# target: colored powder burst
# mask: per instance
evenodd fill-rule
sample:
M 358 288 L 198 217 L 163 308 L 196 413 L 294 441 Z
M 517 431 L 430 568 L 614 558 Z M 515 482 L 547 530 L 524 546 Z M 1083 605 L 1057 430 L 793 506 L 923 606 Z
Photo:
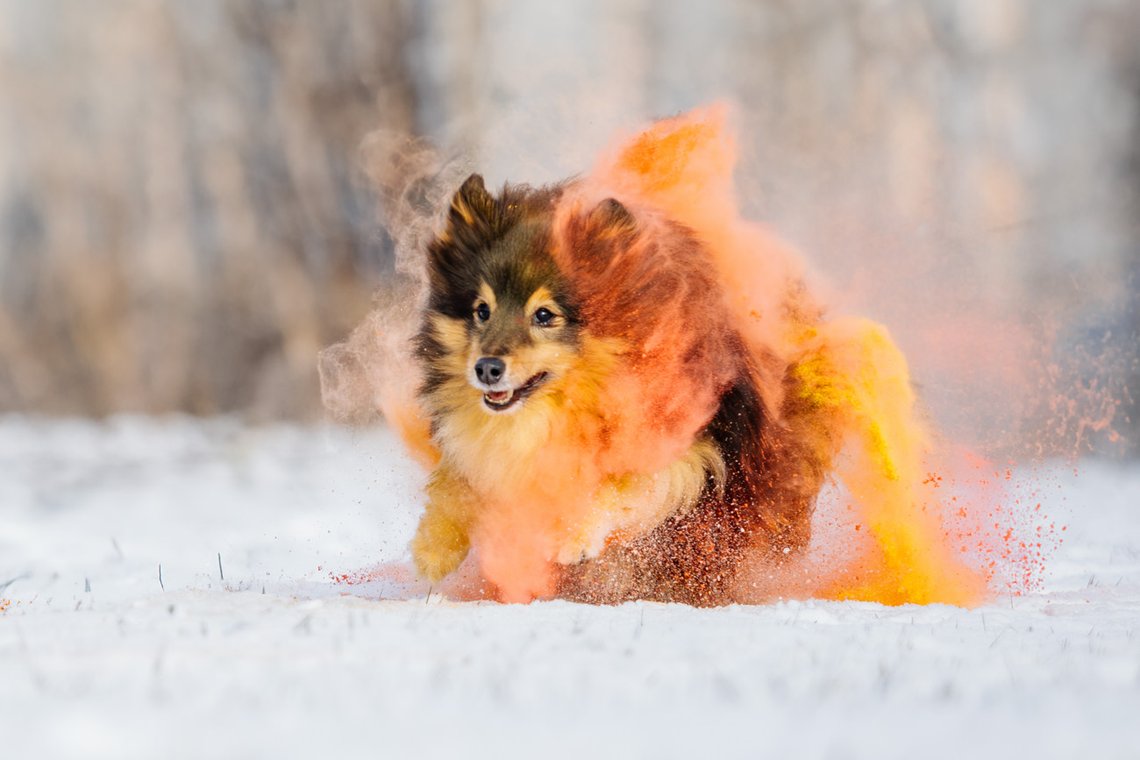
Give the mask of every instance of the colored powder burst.
M 918 415 L 907 362 L 883 326 L 853 317 L 822 319 L 823 307 L 805 285 L 803 264 L 796 253 L 761 226 L 740 218 L 732 176 L 737 157 L 725 106 L 718 105 L 655 124 L 604 152 L 592 171 L 569 187 L 554 218 L 555 260 L 584 295 L 588 323 L 617 325 L 636 356 L 597 381 L 591 402 L 604 415 L 563 415 L 551 424 L 550 444 L 529 461 L 533 479 L 514 479 L 509 493 L 488 487 L 486 509 L 472 539 L 479 568 L 507 600 L 523 601 L 552 593 L 552 567 L 568 537 L 597 530 L 592 498 L 603 482 L 651 473 L 683 453 L 715 410 L 715 390 L 739 368 L 726 336 L 740 334 L 750 355 L 750 364 L 767 410 L 784 409 L 787 392 L 827 428 L 814 437 L 820 447 L 834 447 L 835 486 L 822 495 L 807 556 L 775 567 L 759 561 L 741 573 L 739 601 L 760 601 L 777 596 L 875 601 L 887 604 L 920 603 L 978 604 L 992 591 L 1021 592 L 1036 589 L 1055 536 L 1041 515 L 1023 507 L 1030 495 L 1013 493 L 1014 481 L 974 477 L 968 457 L 947 456 L 945 445 L 937 446 Z M 606 198 L 615 198 L 637 216 L 640 229 L 618 258 L 621 270 L 593 271 L 580 228 Z M 438 459 L 407 383 L 400 387 L 379 386 L 375 401 L 426 465 Z M 405 365 L 408 357 L 381 339 L 383 319 L 361 325 L 350 360 L 384 364 L 392 354 Z M 681 223 L 700 242 L 703 259 L 670 247 L 667 225 Z M 672 285 L 648 300 L 639 291 L 654 281 Z M 700 271 L 711 256 L 713 273 Z M 789 368 L 797 383 L 783 381 Z
M 917 416 L 906 361 L 883 328 L 865 320 L 841 319 L 811 325 L 809 315 L 817 308 L 797 284 L 803 269 L 796 255 L 760 228 L 739 218 L 733 189 L 734 143 L 726 127 L 727 108 L 716 106 L 658 123 L 602 158 L 587 182 L 597 182 L 623 200 L 631 197 L 658 208 L 694 230 L 713 256 L 736 318 L 759 365 L 774 365 L 779 370 L 761 378 L 771 408 L 776 406 L 783 390 L 782 368 L 792 366 L 807 404 L 829 411 L 823 418 L 836 421 L 846 434 L 845 454 L 839 458 L 836 472 L 857 508 L 856 520 L 873 540 L 852 565 L 842 568 L 834 580 L 813 590 L 827 598 L 872 600 L 890 604 L 942 602 L 967 605 L 978 602 L 985 593 L 985 577 L 957 557 L 940 524 L 943 509 L 928 481 L 930 449 L 927 435 Z
M 802 387 L 820 404 L 829 406 L 851 433 L 845 454 L 838 462 L 837 473 L 857 508 L 856 516 L 874 542 L 842 578 L 825 586 L 820 593 L 827 598 L 877 601 L 889 604 L 941 602 L 969 606 L 984 595 L 984 581 L 958 558 L 944 539 L 940 518 L 942 509 L 934 487 L 938 482 L 927 476 L 930 453 L 927 434 L 915 414 L 915 402 L 905 359 L 883 327 L 861 320 L 840 320 L 822 325 L 805 340 L 809 359 L 796 365 L 795 370 L 809 376 Z
M 1056 524 L 1043 510 L 1044 490 L 1052 485 L 1055 475 L 1032 468 L 1015 468 L 1012 464 L 1001 468 L 971 452 L 947 453 L 945 458 L 951 465 L 954 475 L 938 485 L 944 490 L 943 503 L 949 508 L 944 518 L 948 540 L 965 559 L 983 574 L 991 592 L 1018 596 L 1041 590 L 1048 560 L 1059 547 L 1067 526 Z

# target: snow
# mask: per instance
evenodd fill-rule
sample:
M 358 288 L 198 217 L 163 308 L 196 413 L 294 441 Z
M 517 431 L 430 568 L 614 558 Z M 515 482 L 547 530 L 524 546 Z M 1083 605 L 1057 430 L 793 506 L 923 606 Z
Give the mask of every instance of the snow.
M 416 520 L 422 476 L 387 432 L 295 427 L 248 428 L 227 420 L 117 418 L 105 423 L 0 419 L 0 587 L 0 736 L 0 758 L 393 757 L 694 757 L 1140 757 L 1140 469 L 1092 461 L 1051 473 L 1064 484 L 1045 508 L 1069 527 L 1041 594 L 996 599 L 978 610 L 809 601 L 707 610 L 643 603 L 601 609 L 554 601 L 523 606 L 449 602 L 419 587 L 337 584 L 331 576 L 406 557 L 406 543 Z

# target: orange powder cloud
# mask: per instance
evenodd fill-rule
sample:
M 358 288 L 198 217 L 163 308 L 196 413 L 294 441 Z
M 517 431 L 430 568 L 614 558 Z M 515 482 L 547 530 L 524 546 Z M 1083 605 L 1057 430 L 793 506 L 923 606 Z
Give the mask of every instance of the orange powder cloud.
M 711 255 L 735 325 L 740 329 L 760 371 L 759 376 L 769 409 L 778 409 L 784 389 L 783 370 L 791 364 L 810 403 L 827 408 L 847 435 L 836 473 L 856 506 L 855 518 L 872 540 L 847 566 L 835 568 L 833 580 L 815 583 L 812 594 L 836 599 L 853 598 L 892 604 L 942 602 L 967 605 L 978 602 L 985 594 L 985 578 L 955 556 L 940 519 L 944 510 L 928 481 L 932 453 L 928 436 L 916 414 L 906 361 L 883 328 L 863 320 L 847 318 L 811 324 L 818 307 L 800 285 L 803 267 L 796 254 L 758 225 L 740 218 L 731 178 L 736 159 L 735 145 L 727 126 L 727 108 L 717 105 L 663 121 L 605 153 L 583 184 L 596 195 L 612 194 L 623 202 L 653 207 L 690 228 Z M 681 378 L 654 366 L 652 376 L 674 382 Z

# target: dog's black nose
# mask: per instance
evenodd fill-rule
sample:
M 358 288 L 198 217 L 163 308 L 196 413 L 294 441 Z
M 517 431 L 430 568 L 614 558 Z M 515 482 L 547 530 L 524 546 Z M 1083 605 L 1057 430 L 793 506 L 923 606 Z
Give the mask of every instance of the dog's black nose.
M 475 372 L 479 381 L 488 385 L 492 385 L 500 380 L 505 372 L 506 366 L 504 362 L 500 359 L 492 357 L 482 357 L 475 364 Z

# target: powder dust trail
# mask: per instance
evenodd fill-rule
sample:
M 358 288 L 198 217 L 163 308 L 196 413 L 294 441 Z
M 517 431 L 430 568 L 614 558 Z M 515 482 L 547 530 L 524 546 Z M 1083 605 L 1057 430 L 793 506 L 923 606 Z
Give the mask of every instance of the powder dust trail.
M 439 453 L 431 442 L 428 423 L 415 398 L 421 375 L 413 356 L 411 342 L 420 325 L 421 313 L 427 295 L 425 249 L 439 228 L 447 200 L 468 169 L 461 161 L 446 160 L 425 141 L 382 129 L 367 136 L 361 149 L 362 162 L 378 195 L 380 218 L 394 246 L 395 274 L 377 296 L 375 306 L 349 338 L 322 351 L 318 362 L 322 401 L 335 420 L 353 423 L 368 422 L 379 414 L 400 433 L 416 460 L 429 469 L 439 461 Z
M 323 404 L 340 421 L 367 421 L 370 414 L 379 413 L 398 432 L 416 461 L 430 469 L 438 463 L 440 454 L 431 441 L 429 425 L 415 397 L 420 370 L 412 359 L 411 340 L 418 326 L 419 311 L 399 300 L 393 293 L 379 295 L 380 303 L 353 332 L 347 340 L 322 351 L 319 368 Z
M 414 569 L 405 563 L 390 563 L 373 565 L 350 571 L 327 572 L 327 577 L 342 595 L 352 595 L 366 598 L 399 600 L 427 598 L 432 594 L 441 595 L 449 599 L 460 601 L 479 601 L 493 598 L 493 590 L 488 588 L 474 561 L 464 563 L 458 570 L 438 585 L 434 587 L 416 575 Z

